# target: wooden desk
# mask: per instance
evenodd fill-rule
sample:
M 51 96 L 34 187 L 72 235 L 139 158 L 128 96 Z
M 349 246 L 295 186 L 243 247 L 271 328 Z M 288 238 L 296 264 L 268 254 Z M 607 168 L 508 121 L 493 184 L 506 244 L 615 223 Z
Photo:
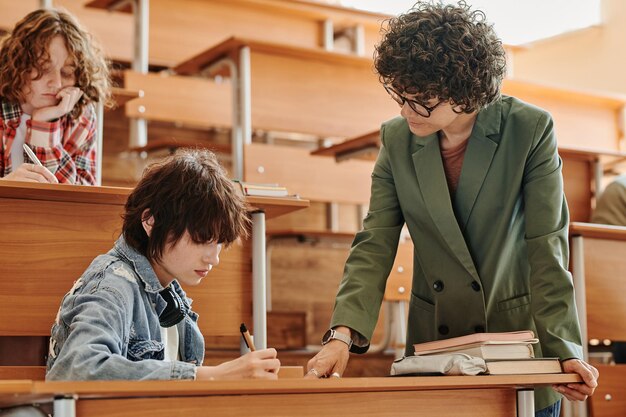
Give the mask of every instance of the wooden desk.
M 0 405 L 29 403 L 34 399 L 40 402 L 55 401 L 55 417 L 75 416 L 158 417 L 169 417 L 173 415 L 206 415 L 208 411 L 212 416 L 255 416 L 291 417 L 295 415 L 310 417 L 323 415 L 336 416 L 430 416 L 434 415 L 472 417 L 509 416 L 534 417 L 532 386 L 581 381 L 578 376 L 570 374 L 542 375 L 454 377 L 356 378 L 317 380 L 233 381 L 157 381 L 135 382 L 110 381 L 102 382 L 34 382 L 29 392 L 28 383 L 16 382 L 16 388 L 21 390 L 11 396 L 0 388 Z
M 374 130 L 382 120 L 395 116 L 398 112 L 397 104 L 390 99 L 373 72 L 371 59 L 310 48 L 305 48 L 232 37 L 176 66 L 173 70 L 182 75 L 197 75 L 206 71 L 213 74 L 226 67 L 231 77 L 233 102 L 234 106 L 232 125 L 234 134 L 241 133 L 233 138 L 233 161 L 235 176 L 241 178 L 243 161 L 243 145 L 251 143 L 251 127 L 269 130 L 310 133 L 321 136 L 352 136 L 364 130 Z M 353 111 L 356 102 L 359 111 Z
M 0 225 L 3 240 L 0 252 L 0 336 L 49 336 L 51 327 L 63 296 L 96 256 L 107 252 L 121 232 L 121 217 L 130 188 L 96 187 L 2 181 L 0 185 Z M 307 199 L 255 197 L 249 200 L 253 221 L 252 241 L 233 246 L 223 253 L 220 266 L 212 274 L 212 279 L 197 287 L 186 288 L 188 295 L 195 300 L 194 308 L 202 317 L 199 323 L 202 334 L 223 336 L 226 342 L 239 344 L 239 324 L 253 316 L 257 346 L 264 346 L 265 320 L 265 296 L 264 292 L 265 269 L 265 216 L 269 218 L 307 207 Z M 220 310 L 221 314 L 210 314 L 218 306 L 223 306 Z
M 626 289 L 626 227 L 584 223 L 571 223 L 570 228 L 571 250 L 571 268 L 583 343 L 584 357 L 588 358 L 588 342 L 593 339 L 600 340 L 609 339 L 615 341 L 626 341 L 626 304 L 624 300 Z M 623 417 L 626 412 L 626 365 L 620 364 L 613 366 L 597 366 L 600 372 L 599 388 L 589 405 L 593 416 L 612 417 Z M 583 408 L 578 416 L 585 417 L 587 410 Z

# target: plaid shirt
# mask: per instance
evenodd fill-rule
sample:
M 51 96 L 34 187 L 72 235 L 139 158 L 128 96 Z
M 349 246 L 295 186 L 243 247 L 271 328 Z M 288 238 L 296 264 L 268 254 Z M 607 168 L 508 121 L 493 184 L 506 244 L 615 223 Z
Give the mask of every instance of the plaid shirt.
M 25 143 L 29 145 L 43 165 L 54 174 L 60 183 L 88 185 L 95 185 L 96 155 L 96 134 L 97 126 L 94 106 L 88 106 L 82 114 L 75 121 L 68 115 L 53 121 L 39 121 L 27 120 L 27 131 L 25 139 Z M 0 135 L 2 139 L 0 150 L 0 178 L 12 172 L 11 150 L 22 113 L 21 107 L 16 104 L 9 103 L 0 98 L 1 107 L 0 116 Z

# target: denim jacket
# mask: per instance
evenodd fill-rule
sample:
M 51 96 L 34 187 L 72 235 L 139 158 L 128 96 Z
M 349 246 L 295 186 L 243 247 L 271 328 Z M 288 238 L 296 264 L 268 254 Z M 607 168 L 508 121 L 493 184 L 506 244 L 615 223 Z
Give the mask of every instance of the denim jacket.
M 204 341 L 197 324 L 198 315 L 190 309 L 191 302 L 175 279 L 171 284 L 186 305 L 188 312 L 184 320 L 178 324 L 180 361 L 164 362 L 164 345 L 161 340 L 158 315 L 166 308 L 166 303 L 159 293 L 163 289 L 147 258 L 137 252 L 121 236 L 108 253 L 97 257 L 64 297 L 52 329 L 47 364 L 46 380 L 86 380 L 195 379 L 196 367 L 202 364 L 204 355 Z

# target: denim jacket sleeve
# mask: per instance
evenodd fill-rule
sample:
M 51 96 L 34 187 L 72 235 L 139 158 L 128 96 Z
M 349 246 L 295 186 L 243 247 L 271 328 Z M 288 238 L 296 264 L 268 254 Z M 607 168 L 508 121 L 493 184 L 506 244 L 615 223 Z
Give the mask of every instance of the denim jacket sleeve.
M 138 311 L 133 304 L 143 301 L 136 294 L 139 289 L 138 285 L 125 277 L 114 274 L 109 267 L 101 279 L 92 279 L 81 288 L 70 292 L 64 299 L 58 320 L 53 329 L 53 342 L 56 336 L 64 342 L 46 376 L 48 380 L 144 380 L 194 379 L 196 371 L 194 364 L 177 361 L 167 362 L 156 359 L 131 360 L 126 357 L 134 311 Z M 65 331 L 64 335 L 54 334 Z M 51 355 L 54 350 L 51 346 Z

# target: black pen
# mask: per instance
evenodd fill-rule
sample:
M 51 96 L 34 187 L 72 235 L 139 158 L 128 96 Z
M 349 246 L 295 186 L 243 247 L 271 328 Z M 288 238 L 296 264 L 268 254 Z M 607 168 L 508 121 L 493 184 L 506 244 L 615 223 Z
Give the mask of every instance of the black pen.
M 254 351 L 256 350 L 251 336 L 247 328 L 244 323 L 241 323 L 240 327 L 240 331 L 245 342 L 250 351 Z

